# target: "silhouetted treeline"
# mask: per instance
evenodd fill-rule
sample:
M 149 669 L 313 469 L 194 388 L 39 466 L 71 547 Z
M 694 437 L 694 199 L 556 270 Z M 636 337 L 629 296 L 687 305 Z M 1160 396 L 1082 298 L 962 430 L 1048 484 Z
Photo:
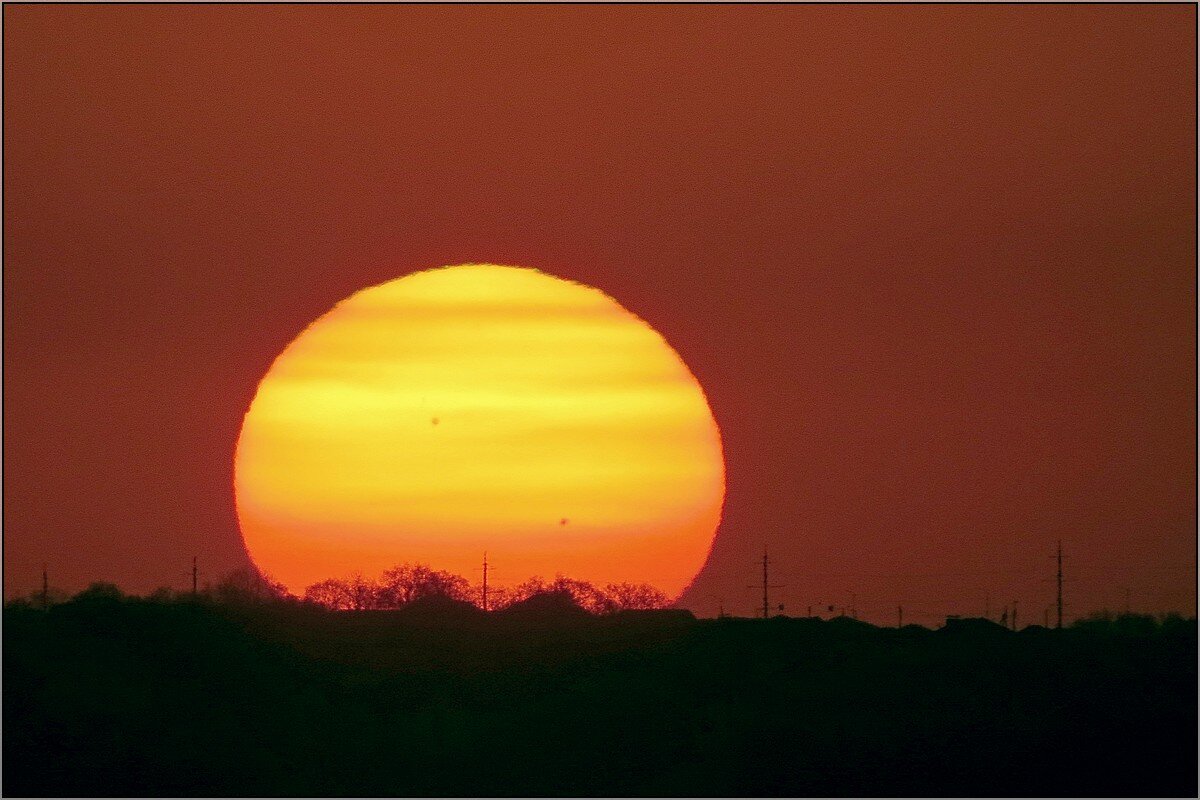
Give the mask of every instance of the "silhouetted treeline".
M 599 614 L 628 610 L 646 610 L 666 607 L 670 602 L 664 593 L 646 584 L 620 583 L 597 587 L 588 582 L 559 575 L 552 581 L 534 577 L 514 587 L 489 586 L 485 595 L 482 584 L 472 585 L 463 577 L 422 564 L 410 565 L 405 564 L 386 570 L 377 581 L 357 574 L 345 580 L 329 579 L 307 587 L 303 599 L 332 609 L 347 610 L 397 609 L 424 597 L 438 596 L 469 603 L 488 610 L 499 610 L 542 593 L 564 593 L 587 612 Z
M 102 585 L 47 610 L 11 603 L 4 611 L 4 793 L 11 795 L 256 796 L 650 796 L 903 795 L 1194 796 L 1196 792 L 1196 620 L 1131 617 L 1087 620 L 1061 632 L 1037 627 L 1014 633 L 985 620 L 964 620 L 940 630 L 879 628 L 850 619 L 697 620 L 678 610 L 586 614 L 565 591 L 536 594 L 492 615 L 441 593 L 412 598 L 399 610 L 328 611 L 310 604 L 126 597 Z
M 327 579 L 307 587 L 301 599 L 291 595 L 284 585 L 253 570 L 237 569 L 214 585 L 207 585 L 198 594 L 208 599 L 229 603 L 264 602 L 306 602 L 334 610 L 381 610 L 398 609 L 423 598 L 440 597 L 471 604 L 489 610 L 499 610 L 541 594 L 554 593 L 567 595 L 581 608 L 593 614 L 605 614 L 631 610 L 666 609 L 670 601 L 665 594 L 648 584 L 612 583 L 600 588 L 588 582 L 559 575 L 552 581 L 533 577 L 514 587 L 489 586 L 485 595 L 482 584 L 472 585 L 463 577 L 422 564 L 401 564 L 385 571 L 378 580 L 355 574 L 346 579 Z M 65 596 L 56 590 L 53 601 L 35 594 L 11 602 L 36 606 L 62 602 Z M 150 598 L 161 601 L 190 596 L 185 592 L 162 588 L 151 593 Z M 85 590 L 85 594 L 121 592 L 112 584 L 96 583 Z

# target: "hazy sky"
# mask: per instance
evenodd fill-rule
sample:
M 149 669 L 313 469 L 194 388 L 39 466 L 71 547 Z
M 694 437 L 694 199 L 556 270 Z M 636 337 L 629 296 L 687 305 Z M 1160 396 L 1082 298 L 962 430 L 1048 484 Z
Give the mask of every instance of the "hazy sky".
M 725 518 L 708 565 L 687 598 L 696 611 L 751 611 L 761 545 L 769 544 L 789 611 L 855 600 L 863 616 L 889 621 L 901 602 L 913 622 L 1019 600 L 1023 619 L 1038 620 L 1053 600 L 1053 543 L 1060 536 L 1068 553 L 1068 615 L 1125 601 L 1142 610 L 1194 610 L 1196 527 L 1195 6 L 1185 5 L 550 7 L 8 5 L 4 6 L 4 526 L 6 595 L 35 589 L 46 561 L 54 584 L 72 591 L 101 578 L 135 591 L 185 582 L 193 553 L 209 578 L 246 563 L 231 493 L 234 441 L 257 384 L 276 355 L 311 321 L 357 289 L 430 266 L 475 261 L 529 265 L 600 288 L 659 329 L 702 382 L 722 430 L 729 478 Z

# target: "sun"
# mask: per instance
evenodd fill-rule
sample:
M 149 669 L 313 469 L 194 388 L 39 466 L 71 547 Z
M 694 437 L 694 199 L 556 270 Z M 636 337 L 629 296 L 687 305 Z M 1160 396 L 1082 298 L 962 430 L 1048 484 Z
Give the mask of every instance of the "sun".
M 310 325 L 271 364 L 245 416 L 234 459 L 234 487 L 238 518 L 248 553 L 259 568 L 298 593 L 319 580 L 358 572 L 371 577 L 398 563 L 426 563 L 473 579 L 485 550 L 494 566 L 492 581 L 514 585 L 530 577 L 561 574 L 603 586 L 611 582 L 648 582 L 674 597 L 688 585 L 707 558 L 721 515 L 726 478 L 719 431 L 699 382 L 659 333 L 600 290 L 528 268 L 473 263 L 424 271 L 356 292 Z

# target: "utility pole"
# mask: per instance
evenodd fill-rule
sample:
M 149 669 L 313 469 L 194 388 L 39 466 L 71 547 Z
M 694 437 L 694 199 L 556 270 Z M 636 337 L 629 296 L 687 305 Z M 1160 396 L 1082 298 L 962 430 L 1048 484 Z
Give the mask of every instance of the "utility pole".
M 42 598 L 43 610 L 48 610 L 48 578 L 47 565 L 43 564 L 42 585 Z
M 813 617 L 812 616 L 812 606 L 811 605 L 807 606 L 807 611 L 806 616 L 809 618 Z
M 482 585 L 482 608 L 486 613 L 488 610 L 488 569 L 487 554 L 484 550 L 483 562 Z
M 1012 607 L 1013 605 L 1012 622 L 1012 630 L 1015 631 L 1017 630 L 1017 609 L 1018 601 L 1013 599 Z
M 903 611 L 902 606 L 897 606 L 898 617 L 898 621 L 897 628 L 899 629 L 903 627 Z
M 769 585 L 768 568 L 769 560 L 766 546 L 764 546 L 762 561 L 762 581 L 761 585 L 762 593 L 762 617 L 764 620 L 769 618 L 770 610 L 768 592 L 768 588 L 783 588 L 783 585 Z
M 1062 629 L 1063 603 L 1062 590 L 1063 582 L 1062 559 L 1063 560 L 1061 538 L 1057 544 L 1057 628 Z
M 198 592 L 198 576 L 197 557 L 193 556 L 193 563 L 191 572 L 192 586 L 192 593 L 194 599 L 197 596 Z
M 762 563 L 763 571 L 762 585 L 763 599 L 763 618 L 767 619 L 769 616 L 768 589 L 768 557 L 765 545 Z

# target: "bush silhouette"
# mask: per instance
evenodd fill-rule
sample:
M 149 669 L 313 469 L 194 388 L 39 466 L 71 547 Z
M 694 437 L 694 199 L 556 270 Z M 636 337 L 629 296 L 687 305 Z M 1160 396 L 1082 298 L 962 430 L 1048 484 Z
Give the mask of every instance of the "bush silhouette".
M 125 596 L 115 584 L 100 582 L 94 582 L 71 598 L 71 603 L 118 602 L 124 600 Z

